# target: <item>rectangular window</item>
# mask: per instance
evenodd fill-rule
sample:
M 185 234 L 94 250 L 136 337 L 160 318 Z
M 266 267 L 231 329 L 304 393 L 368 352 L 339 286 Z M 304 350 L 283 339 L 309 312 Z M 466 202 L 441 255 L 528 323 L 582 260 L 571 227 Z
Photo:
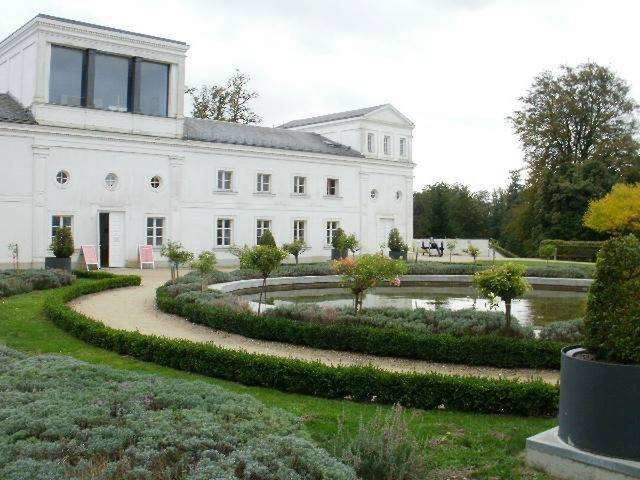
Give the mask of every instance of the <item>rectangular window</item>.
M 72 216 L 64 215 L 55 215 L 51 217 L 51 236 L 52 242 L 57 230 L 62 227 L 72 227 Z
M 84 104 L 83 92 L 82 89 L 85 60 L 85 52 L 82 50 L 57 46 L 52 46 L 51 53 L 49 92 L 49 99 L 50 103 L 61 105 L 76 106 L 80 106 Z
M 146 232 L 147 239 L 147 245 L 156 246 L 162 246 L 163 242 L 164 224 L 164 218 L 158 217 L 147 217 L 147 234 Z
M 232 219 L 217 219 L 216 230 L 216 246 L 221 247 L 226 247 L 231 246 L 232 240 Z
M 399 143 L 399 154 L 401 157 L 405 157 L 406 155 L 406 139 L 404 138 L 400 138 Z
M 326 195 L 329 196 L 337 196 L 339 193 L 339 180 L 334 178 L 328 178 L 326 184 Z
M 124 112 L 128 110 L 129 102 L 129 80 L 130 58 L 103 54 L 99 53 L 95 55 L 95 70 L 93 100 L 93 107 L 101 109 Z
M 260 239 L 265 232 L 269 230 L 270 232 L 271 228 L 271 220 L 259 219 L 256 222 L 256 244 L 260 243 Z
M 340 224 L 339 221 L 327 221 L 326 224 L 326 245 L 331 245 L 333 238 L 334 235 Z
M 141 61 L 138 72 L 140 77 L 139 86 L 139 101 L 138 112 L 146 115 L 163 116 L 167 116 L 168 112 L 168 95 L 169 73 L 169 65 L 158 63 L 145 61 Z
M 385 135 L 383 139 L 383 150 L 385 155 L 390 155 L 391 153 L 391 137 L 387 135 Z
M 298 240 L 305 241 L 306 220 L 294 220 L 293 225 L 293 241 Z
M 306 194 L 306 177 L 300 176 L 294 176 L 294 183 L 293 187 L 294 191 L 294 194 L 302 195 Z
M 232 191 L 232 180 L 233 172 L 226 170 L 218 170 L 218 180 L 217 178 L 218 185 L 218 190 L 223 191 Z
M 373 133 L 368 133 L 367 136 L 367 151 L 370 153 L 374 153 L 375 149 L 375 137 Z
M 271 191 L 270 186 L 271 188 L 271 175 L 267 174 L 259 173 L 257 176 L 257 180 L 256 191 L 262 193 L 267 193 Z

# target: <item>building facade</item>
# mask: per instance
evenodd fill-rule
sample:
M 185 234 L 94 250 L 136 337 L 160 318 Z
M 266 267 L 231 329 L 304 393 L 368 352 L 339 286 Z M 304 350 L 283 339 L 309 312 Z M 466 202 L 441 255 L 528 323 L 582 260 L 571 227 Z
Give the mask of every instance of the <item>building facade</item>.
M 61 226 L 71 226 L 77 250 L 82 245 L 97 245 L 102 265 L 115 267 L 137 265 L 139 245 L 153 245 L 158 252 L 162 244 L 174 239 L 193 251 L 214 250 L 222 262 L 234 260 L 227 250 L 232 245 L 255 245 L 262 231 L 271 230 L 279 244 L 301 238 L 310 246 L 303 259 L 329 258 L 331 232 L 339 227 L 359 237 L 363 251 L 378 251 L 391 228 L 397 227 L 405 238 L 412 239 L 412 209 L 413 163 L 411 157 L 413 123 L 389 104 L 289 122 L 275 129 L 184 117 L 185 61 L 188 46 L 184 43 L 40 14 L 0 43 L 0 212 L 4 221 L 0 233 L 0 266 L 10 263 L 9 244 L 18 243 L 21 263 L 40 266 L 51 253 L 49 248 L 54 231 Z

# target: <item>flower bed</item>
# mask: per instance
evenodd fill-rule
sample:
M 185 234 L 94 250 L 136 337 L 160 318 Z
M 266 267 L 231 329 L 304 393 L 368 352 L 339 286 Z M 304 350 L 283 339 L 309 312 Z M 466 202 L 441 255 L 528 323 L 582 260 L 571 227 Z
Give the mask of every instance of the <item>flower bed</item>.
M 435 408 L 486 413 L 500 413 L 530 416 L 551 416 L 557 412 L 559 388 L 540 381 L 524 382 L 432 374 L 414 374 L 389 372 L 370 367 L 332 367 L 322 364 L 229 350 L 208 344 L 152 336 L 110 328 L 71 309 L 65 303 L 76 297 L 112 288 L 137 285 L 141 282 L 137 276 L 117 276 L 112 278 L 72 287 L 61 297 L 49 297 L 45 303 L 44 312 L 56 325 L 88 343 L 143 360 L 170 367 L 238 382 L 322 397 L 391 404 L 400 403 L 406 406 L 427 409 Z M 165 296 L 167 310 L 175 307 L 175 299 Z
M 32 357 L 0 346 L 0 441 L 2 448 L 0 459 L 0 477 L 5 480 L 44 478 L 53 480 L 97 478 L 237 479 L 240 471 L 244 478 L 271 480 L 286 478 L 326 478 L 348 480 L 357 478 L 354 471 L 302 437 L 299 420 L 285 412 L 268 408 L 247 395 L 235 394 L 205 382 L 177 380 L 116 370 L 108 367 L 92 365 L 67 357 L 45 355 Z
M 30 292 L 34 290 L 44 290 L 69 285 L 75 280 L 75 277 L 66 271 L 58 270 L 29 269 L 25 270 L 0 270 L 0 298 Z

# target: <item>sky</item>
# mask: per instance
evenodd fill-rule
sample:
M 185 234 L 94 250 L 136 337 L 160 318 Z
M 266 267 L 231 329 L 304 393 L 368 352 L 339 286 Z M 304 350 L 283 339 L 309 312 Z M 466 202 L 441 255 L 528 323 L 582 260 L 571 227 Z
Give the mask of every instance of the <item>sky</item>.
M 632 85 L 633 97 L 640 99 L 640 56 L 638 52 L 640 0 L 401 0 L 385 1 L 335 0 L 171 0 L 100 0 L 22 0 L 5 9 L 0 17 L 0 38 L 7 35 L 40 12 L 189 42 L 186 77 L 189 86 L 224 82 L 236 68 L 250 75 L 252 88 L 260 94 L 253 106 L 268 127 L 294 119 L 386 103 L 391 103 L 415 123 L 413 150 L 416 190 L 437 181 L 458 182 L 480 191 L 506 185 L 509 170 L 523 167 L 523 154 L 507 120 L 536 75 L 564 64 L 576 65 L 591 60 L 607 66 Z

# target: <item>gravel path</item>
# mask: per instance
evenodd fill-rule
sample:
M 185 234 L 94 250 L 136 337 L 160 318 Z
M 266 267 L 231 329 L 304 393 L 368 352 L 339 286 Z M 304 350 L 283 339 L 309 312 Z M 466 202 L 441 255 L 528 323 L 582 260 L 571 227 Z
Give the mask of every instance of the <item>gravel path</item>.
M 118 269 L 113 272 L 121 274 L 128 273 L 142 275 L 142 286 L 117 289 L 81 297 L 71 302 L 70 306 L 80 312 L 113 328 L 173 338 L 185 339 L 197 342 L 209 343 L 217 346 L 230 349 L 310 361 L 319 361 L 328 365 L 374 365 L 385 370 L 400 372 L 428 372 L 486 377 L 492 378 L 525 379 L 539 378 L 554 384 L 559 381 L 559 372 L 548 370 L 524 369 L 507 369 L 435 363 L 424 361 L 385 357 L 379 357 L 365 354 L 325 350 L 281 343 L 256 340 L 194 324 L 180 317 L 159 311 L 155 305 L 155 289 L 169 278 L 168 271 L 164 269 L 152 270 L 128 270 Z

